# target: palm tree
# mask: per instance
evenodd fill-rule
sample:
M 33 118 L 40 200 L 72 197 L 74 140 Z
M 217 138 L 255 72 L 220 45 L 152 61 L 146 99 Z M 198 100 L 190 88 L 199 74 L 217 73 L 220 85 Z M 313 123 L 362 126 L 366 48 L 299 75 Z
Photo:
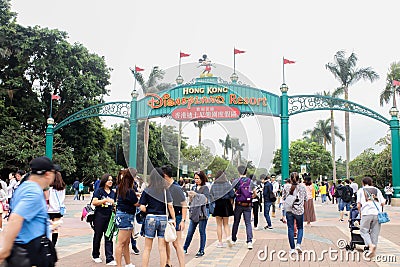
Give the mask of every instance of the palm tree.
M 173 85 L 165 83 L 160 83 L 158 82 L 164 78 L 165 71 L 154 65 L 147 81 L 144 80 L 143 76 L 140 72 L 136 72 L 133 68 L 131 71 L 133 73 L 134 77 L 141 87 L 144 94 L 151 93 L 155 93 L 169 88 Z M 144 125 L 144 141 L 143 164 L 143 176 L 145 180 L 147 177 L 147 167 L 149 135 L 149 119 L 146 117 Z
M 219 138 L 219 142 L 223 148 L 223 158 L 226 159 L 227 157 L 228 151 L 231 147 L 231 140 L 229 134 L 228 134 L 225 139 L 226 140 L 220 139 Z
M 303 135 L 307 136 L 308 135 L 310 136 L 309 139 L 316 142 L 321 144 L 324 145 L 324 146 L 326 150 L 326 144 L 331 144 L 332 142 L 331 127 L 331 119 L 329 118 L 325 120 L 318 120 L 315 127 L 312 130 L 310 129 L 303 132 Z M 334 136 L 338 137 L 342 142 L 345 138 L 341 135 L 337 126 L 334 126 Z
M 194 126 L 198 128 L 199 128 L 198 143 L 198 145 L 201 145 L 202 135 L 202 128 L 212 123 L 214 123 L 214 121 L 210 120 L 199 120 L 198 122 L 194 122 Z
M 400 62 L 395 62 L 390 65 L 389 72 L 387 75 L 386 81 L 387 81 L 385 89 L 381 92 L 380 97 L 380 104 L 382 107 L 384 103 L 388 103 L 389 102 L 391 97 L 393 97 L 393 107 L 397 107 L 396 103 L 395 92 L 397 92 L 400 96 L 400 87 L 398 86 L 394 87 L 392 83 L 394 79 L 395 80 L 399 81 L 400 79 Z
M 356 64 L 358 59 L 355 53 L 351 53 L 349 57 L 346 58 L 345 51 L 338 51 L 334 57 L 334 63 L 331 62 L 325 65 L 326 67 L 334 76 L 339 81 L 344 92 L 344 96 L 345 100 L 348 100 L 348 91 L 349 87 L 357 82 L 361 79 L 368 80 L 372 82 L 380 77 L 371 67 L 361 68 L 356 68 Z M 349 135 L 350 131 L 349 118 L 349 114 L 347 110 L 345 113 L 345 128 L 346 150 L 346 174 L 347 180 L 350 176 L 349 168 L 350 156 L 350 144 Z
M 240 164 L 241 156 L 241 152 L 242 152 L 245 145 L 244 143 L 241 144 L 238 138 L 232 138 L 231 141 L 232 145 L 231 143 L 232 157 L 232 162 L 235 154 L 238 152 L 237 156 L 238 162 L 238 167 Z

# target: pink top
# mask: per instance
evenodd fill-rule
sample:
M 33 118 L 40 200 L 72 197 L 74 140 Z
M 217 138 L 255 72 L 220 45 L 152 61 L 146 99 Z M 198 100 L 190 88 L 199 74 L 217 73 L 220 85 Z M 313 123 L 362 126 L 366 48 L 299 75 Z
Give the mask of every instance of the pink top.
M 308 199 L 312 199 L 313 198 L 312 193 L 313 189 L 313 185 L 312 184 L 308 186 L 304 186 L 306 187 L 307 197 Z

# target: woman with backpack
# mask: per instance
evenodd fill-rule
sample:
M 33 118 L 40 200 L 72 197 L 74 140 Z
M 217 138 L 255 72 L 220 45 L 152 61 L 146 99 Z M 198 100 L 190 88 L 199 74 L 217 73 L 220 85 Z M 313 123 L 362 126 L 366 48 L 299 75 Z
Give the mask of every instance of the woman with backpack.
M 195 185 L 189 193 L 190 199 L 190 222 L 188 231 L 184 246 L 184 251 L 187 255 L 187 250 L 192 240 L 195 230 L 199 224 L 200 242 L 200 248 L 195 256 L 200 257 L 204 255 L 204 251 L 206 243 L 206 229 L 209 213 L 208 204 L 203 205 L 199 204 L 200 205 L 194 204 L 195 195 L 198 194 L 205 196 L 200 198 L 200 200 L 205 198 L 205 202 L 209 203 L 210 195 L 208 187 L 206 185 L 207 177 L 203 171 L 199 171 L 194 174 Z M 193 215 L 195 208 L 196 210 L 200 207 L 200 210 L 198 218 L 194 218 Z
M 285 201 L 284 206 L 286 213 L 287 224 L 288 230 L 288 236 L 290 247 L 290 254 L 294 253 L 297 250 L 300 254 L 302 251 L 301 246 L 303 235 L 304 206 L 304 202 L 308 200 L 305 186 L 299 184 L 299 176 L 297 172 L 290 173 L 290 184 L 285 184 L 283 191 L 283 197 Z M 298 232 L 297 239 L 297 243 L 295 246 L 294 239 L 294 225 L 295 221 L 297 226 Z

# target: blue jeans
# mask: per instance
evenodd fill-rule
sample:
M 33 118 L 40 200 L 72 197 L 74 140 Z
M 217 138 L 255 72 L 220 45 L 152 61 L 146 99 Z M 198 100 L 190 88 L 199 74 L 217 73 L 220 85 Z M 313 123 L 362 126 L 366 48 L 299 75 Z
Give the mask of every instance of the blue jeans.
M 303 218 L 304 214 L 300 215 L 296 215 L 291 212 L 286 212 L 286 216 L 288 231 L 288 236 L 290 247 L 291 249 L 295 249 L 294 236 L 294 221 L 296 221 L 297 229 L 298 229 L 297 240 L 297 244 L 301 244 L 302 243 L 303 233 Z
M 236 242 L 237 238 L 237 233 L 242 213 L 244 218 L 246 229 L 246 234 L 247 238 L 246 242 L 252 242 L 252 237 L 253 237 L 252 233 L 251 222 L 251 212 L 252 208 L 251 206 L 245 207 L 241 206 L 237 204 L 236 206 L 235 204 L 234 215 L 234 222 L 232 228 L 232 241 Z
M 164 238 L 164 235 L 167 222 L 167 216 L 165 215 L 156 215 L 148 214 L 146 217 L 144 231 L 146 239 L 147 238 L 155 238 L 156 234 L 158 238 Z
M 79 195 L 78 197 L 79 191 L 80 190 L 75 189 L 74 199 L 72 200 L 79 200 Z
M 350 202 L 346 202 L 341 198 L 340 197 L 339 202 L 338 207 L 339 205 L 339 211 L 344 211 L 345 206 L 346 207 L 346 211 L 350 211 Z
M 326 196 L 327 198 L 326 194 L 321 194 L 321 198 L 323 204 L 324 203 L 326 202 Z
M 190 222 L 189 227 L 184 246 L 184 250 L 187 250 L 190 245 L 191 242 L 195 231 L 197 227 L 197 225 L 199 225 L 200 241 L 200 246 L 199 250 L 200 252 L 204 252 L 205 247 L 206 243 L 206 228 L 208 220 L 209 219 L 204 219 L 206 220 L 201 220 L 198 222 L 193 222 L 191 219 Z
M 270 215 L 269 216 L 271 206 L 272 204 L 272 202 L 264 202 L 264 216 L 267 222 L 268 227 L 269 226 L 272 226 Z

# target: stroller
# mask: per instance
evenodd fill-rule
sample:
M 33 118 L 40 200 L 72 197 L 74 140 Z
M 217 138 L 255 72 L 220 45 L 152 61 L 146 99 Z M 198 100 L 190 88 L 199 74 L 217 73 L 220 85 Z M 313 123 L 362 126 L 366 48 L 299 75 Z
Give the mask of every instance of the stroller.
M 350 204 L 352 205 L 351 206 L 349 220 L 348 219 L 351 238 L 350 243 L 346 245 L 346 250 L 351 250 L 353 251 L 357 244 L 358 245 L 365 245 L 364 241 L 360 234 L 360 227 L 359 227 L 361 219 L 360 220 L 359 212 L 357 208 L 357 204 L 358 203 L 354 202 Z M 368 246 L 364 246 L 364 250 L 368 250 Z

